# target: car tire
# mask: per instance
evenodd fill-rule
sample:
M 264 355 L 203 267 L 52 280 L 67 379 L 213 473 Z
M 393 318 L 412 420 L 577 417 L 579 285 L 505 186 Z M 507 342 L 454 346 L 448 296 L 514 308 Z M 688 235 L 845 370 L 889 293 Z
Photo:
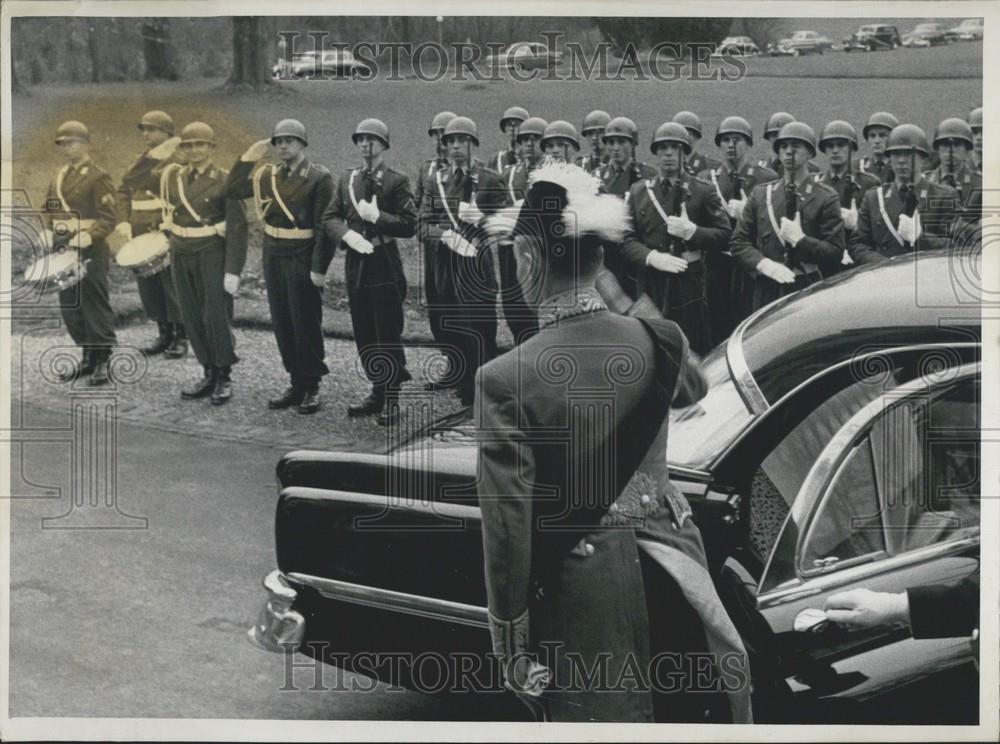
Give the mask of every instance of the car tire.
M 796 57 L 800 56 L 801 52 L 798 48 L 794 48 L 791 52 L 791 56 Z

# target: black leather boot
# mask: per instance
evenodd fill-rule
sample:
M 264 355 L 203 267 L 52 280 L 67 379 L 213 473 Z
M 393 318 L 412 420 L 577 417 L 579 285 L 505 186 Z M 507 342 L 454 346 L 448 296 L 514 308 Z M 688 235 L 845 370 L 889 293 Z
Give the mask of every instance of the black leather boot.
M 373 415 L 382 411 L 385 401 L 385 388 L 373 388 L 367 397 L 359 403 L 348 407 L 348 417 L 355 417 Z
M 211 395 L 211 403 L 214 405 L 221 405 L 227 403 L 232 396 L 232 388 L 230 376 L 230 367 L 226 367 L 217 368 L 215 385 Z
M 279 397 L 273 398 L 268 401 L 268 408 L 274 410 L 279 410 L 295 406 L 302 402 L 306 392 L 303 388 L 293 384 L 286 389 Z
M 205 397 L 211 394 L 215 386 L 216 378 L 216 373 L 214 367 L 206 366 L 204 369 L 204 377 L 192 385 L 186 388 L 181 391 L 181 397 L 185 399 L 196 399 Z
M 155 355 L 163 353 L 171 344 L 171 337 L 170 324 L 166 322 L 158 322 L 159 333 L 156 339 L 143 349 L 143 352 L 148 355 Z
M 169 346 L 164 350 L 163 354 L 165 358 L 174 359 L 179 359 L 185 357 L 188 351 L 188 343 L 183 325 L 178 323 L 172 324 L 172 333 Z
M 306 390 L 304 395 L 297 408 L 298 413 L 303 414 L 312 414 L 317 412 L 321 406 L 319 391 L 319 387 L 311 387 Z
M 95 365 L 93 359 L 91 350 L 83 349 L 81 360 L 66 371 L 57 374 L 57 379 L 61 382 L 65 383 L 72 382 L 83 377 L 90 375 L 94 370 Z
M 400 397 L 400 391 L 398 385 L 387 388 L 385 399 L 385 403 L 382 411 L 377 414 L 377 423 L 382 426 L 394 425 L 398 421 L 401 412 Z
M 110 350 L 101 349 L 103 350 L 93 352 L 94 366 L 89 378 L 88 385 L 95 387 L 105 385 L 109 382 L 108 361 L 110 354 Z

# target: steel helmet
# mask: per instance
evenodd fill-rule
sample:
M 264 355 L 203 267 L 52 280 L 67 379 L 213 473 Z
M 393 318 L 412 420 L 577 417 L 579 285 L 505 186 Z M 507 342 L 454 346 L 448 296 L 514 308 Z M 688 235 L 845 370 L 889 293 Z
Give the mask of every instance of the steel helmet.
M 509 121 L 516 121 L 520 123 L 528 119 L 530 115 L 529 112 L 522 107 L 518 106 L 512 106 L 505 110 L 499 124 L 501 132 L 503 130 L 505 124 Z
M 930 155 L 930 150 L 925 132 L 918 126 L 911 124 L 900 124 L 894 128 L 889 135 L 885 151 L 889 153 L 895 151 L 917 150 L 925 155 Z
M 981 131 L 983 127 L 983 111 L 981 107 L 977 107 L 970 112 L 968 116 L 968 122 L 973 132 Z
M 477 126 L 471 118 L 463 116 L 457 116 L 448 122 L 441 138 L 446 139 L 452 135 L 463 134 L 469 136 L 473 143 L 478 147 L 479 143 Z
M 378 119 L 374 118 L 369 118 L 361 121 L 357 126 L 352 136 L 352 142 L 357 143 L 357 139 L 360 135 L 365 134 L 373 136 L 379 139 L 384 145 L 387 150 L 390 146 L 389 129 L 385 123 Z
M 530 117 L 523 122 L 519 128 L 517 136 L 518 141 L 522 137 L 528 135 L 536 135 L 540 138 L 544 136 L 548 123 L 543 119 L 539 117 Z
M 285 119 L 280 121 L 275 126 L 271 138 L 272 146 L 278 137 L 291 137 L 299 139 L 304 145 L 308 145 L 308 143 L 305 126 L 299 121 L 294 119 Z
M 765 125 L 764 138 L 767 139 L 769 135 L 777 135 L 784 126 L 795 121 L 795 117 L 786 112 L 774 112 L 768 119 Z
M 147 112 L 143 115 L 138 125 L 139 130 L 145 127 L 159 129 L 169 135 L 173 135 L 175 130 L 174 123 L 171 117 L 165 112 L 157 110 Z
M 715 145 L 720 146 L 723 135 L 732 134 L 739 134 L 745 138 L 749 146 L 753 147 L 753 141 L 752 128 L 748 121 L 742 117 L 736 116 L 729 116 L 722 120 L 717 129 L 715 137 Z
M 55 140 L 57 144 L 67 140 L 74 140 L 86 142 L 90 142 L 90 136 L 88 128 L 81 122 L 73 120 L 62 123 L 57 130 Z
M 569 140 L 578 151 L 580 146 L 576 130 L 574 126 L 569 122 L 564 120 L 557 120 L 548 124 L 545 128 L 542 138 L 543 147 L 547 140 L 560 138 Z
M 441 111 L 434 116 L 428 128 L 428 135 L 432 136 L 436 133 L 443 132 L 448 123 L 457 116 L 454 112 L 448 111 Z
M 818 145 L 821 152 L 825 152 L 825 145 L 831 141 L 837 139 L 843 139 L 850 142 L 852 150 L 856 151 L 859 147 L 855 128 L 848 122 L 841 120 L 834 120 L 825 125 L 821 132 Z
M 611 121 L 611 117 L 606 111 L 600 110 L 593 110 L 586 115 L 583 120 L 581 132 L 584 137 L 596 130 L 605 130 L 607 125 Z
M 680 124 L 686 128 L 690 132 L 692 136 L 698 139 L 702 138 L 702 125 L 699 117 L 691 111 L 681 111 L 674 115 L 672 122 Z
M 633 144 L 638 145 L 638 128 L 633 120 L 623 116 L 612 118 L 607 124 L 601 140 L 605 142 L 612 137 L 623 137 L 631 140 Z
M 181 132 L 181 144 L 202 142 L 210 144 L 214 146 L 216 144 L 214 132 L 211 126 L 203 122 L 192 122 L 185 126 Z
M 900 124 L 898 120 L 893 114 L 887 112 L 877 112 L 872 114 L 865 126 L 863 127 L 862 134 L 866 141 L 868 138 L 870 129 L 874 127 L 881 127 L 891 131 Z
M 772 144 L 773 151 L 777 152 L 781 143 L 785 141 L 798 141 L 807 145 L 811 152 L 811 156 L 815 156 L 816 152 L 816 137 L 813 129 L 808 125 L 802 122 L 793 121 L 784 125 L 779 132 Z
M 941 122 L 935 130 L 932 143 L 934 148 L 938 147 L 939 142 L 950 139 L 962 140 L 970 149 L 974 146 L 973 139 L 973 131 L 970 125 L 965 121 L 957 117 L 955 118 L 949 118 Z
M 657 145 L 664 142 L 673 142 L 682 145 L 685 155 L 690 154 L 692 150 L 690 135 L 687 129 L 683 124 L 675 122 L 667 122 L 660 125 L 656 130 L 653 136 L 650 147 L 650 151 L 655 155 Z

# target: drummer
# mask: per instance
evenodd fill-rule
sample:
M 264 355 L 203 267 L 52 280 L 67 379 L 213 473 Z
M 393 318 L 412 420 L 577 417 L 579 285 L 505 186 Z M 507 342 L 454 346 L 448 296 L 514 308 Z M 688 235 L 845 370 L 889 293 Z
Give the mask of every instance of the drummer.
M 57 173 L 48 190 L 45 208 L 56 247 L 78 248 L 81 261 L 85 262 L 85 275 L 79 283 L 59 292 L 60 308 L 70 336 L 82 351 L 81 362 L 58 376 L 61 381 L 67 382 L 86 377 L 89 385 L 98 386 L 108 383 L 108 360 L 116 341 L 113 312 L 109 301 L 108 270 L 110 255 L 105 239 L 114 228 L 116 218 L 115 191 L 111 177 L 90 159 L 90 135 L 87 127 L 79 121 L 66 121 L 58 127 L 55 140 L 67 162 Z
M 178 160 L 176 150 L 180 141 L 174 134 L 174 122 L 168 114 L 154 109 L 143 115 L 138 125 L 146 149 L 134 160 L 125 173 L 117 193 L 117 232 L 127 241 L 158 229 L 161 219 L 162 203 L 159 196 L 161 174 L 167 165 Z M 153 355 L 163 353 L 164 357 L 175 359 L 185 357 L 188 347 L 171 273 L 166 266 L 161 271 L 146 277 L 137 277 L 139 294 L 147 316 L 158 324 L 158 337 L 143 349 L 146 354 Z

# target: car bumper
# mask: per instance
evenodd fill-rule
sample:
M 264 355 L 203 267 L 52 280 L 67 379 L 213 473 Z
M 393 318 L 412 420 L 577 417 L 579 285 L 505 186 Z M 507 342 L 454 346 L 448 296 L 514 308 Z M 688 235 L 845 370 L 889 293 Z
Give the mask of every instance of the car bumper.
M 248 636 L 251 643 L 262 650 L 278 653 L 294 652 L 301 646 L 305 633 L 305 618 L 291 607 L 299 594 L 292 588 L 279 570 L 274 570 L 263 579 L 263 584 L 267 597 L 254 626 L 249 629 Z

